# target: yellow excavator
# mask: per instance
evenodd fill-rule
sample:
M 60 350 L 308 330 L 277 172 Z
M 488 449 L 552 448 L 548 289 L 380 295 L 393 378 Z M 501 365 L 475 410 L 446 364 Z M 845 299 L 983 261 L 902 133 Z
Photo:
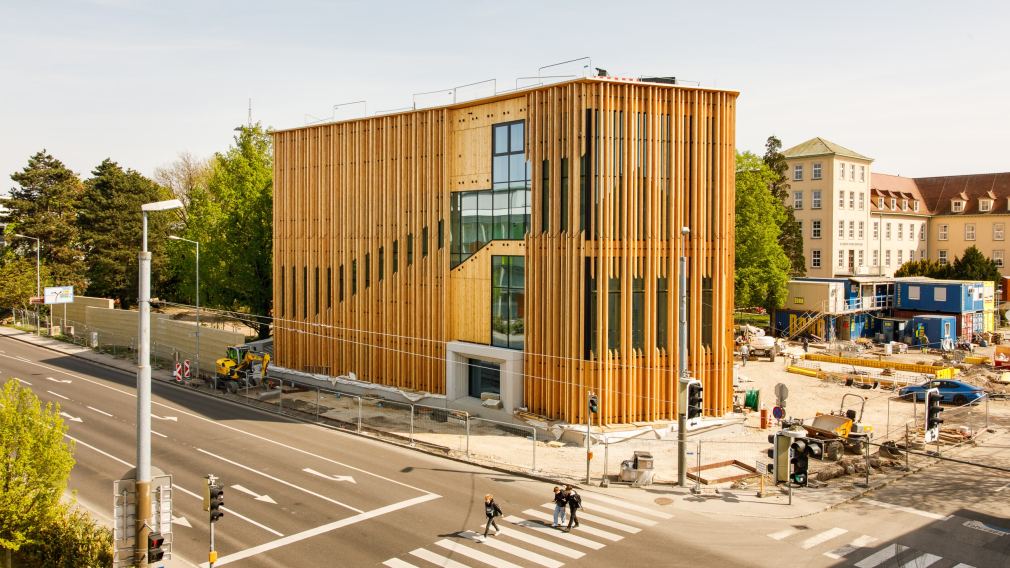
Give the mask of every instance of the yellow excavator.
M 226 356 L 216 360 L 216 371 L 218 382 L 217 386 L 231 393 L 235 392 L 240 388 L 257 386 L 266 379 L 270 358 L 270 354 L 261 348 L 263 347 L 254 343 L 228 347 L 226 351 Z

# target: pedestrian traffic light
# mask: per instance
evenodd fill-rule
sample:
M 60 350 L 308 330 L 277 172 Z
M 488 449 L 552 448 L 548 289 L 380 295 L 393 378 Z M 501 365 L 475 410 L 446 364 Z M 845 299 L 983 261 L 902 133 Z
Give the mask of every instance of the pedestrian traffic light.
M 934 442 L 939 439 L 939 429 L 944 420 L 938 416 L 944 411 L 941 405 L 941 397 L 938 389 L 932 388 L 925 391 L 925 403 L 926 409 L 925 418 L 926 422 L 925 427 L 925 442 L 929 443 Z
M 599 409 L 599 404 L 597 395 L 591 393 L 588 398 L 588 408 L 591 413 L 598 413 Z
M 148 541 L 147 562 L 151 563 L 163 560 L 165 552 L 162 548 L 165 540 L 162 534 L 157 532 L 150 532 L 148 535 Z
M 809 469 L 809 458 L 822 459 L 823 455 L 823 444 L 821 441 L 808 438 L 796 438 L 792 443 L 790 447 L 791 453 L 790 462 L 792 469 L 789 477 L 792 482 L 801 486 L 806 486 L 808 481 Z
M 690 379 L 687 384 L 687 410 L 686 414 L 688 419 L 698 418 L 702 415 L 703 405 L 703 388 L 701 382 L 695 379 Z
M 781 431 L 768 436 L 768 441 L 772 444 L 772 448 L 767 450 L 767 454 L 771 461 L 767 466 L 768 473 L 771 474 L 776 483 L 784 482 L 788 481 L 789 469 L 789 451 L 791 439 Z
M 209 515 L 211 523 L 218 521 L 225 513 L 220 509 L 222 509 L 224 502 L 223 491 L 223 487 L 215 484 L 208 485 L 209 501 Z

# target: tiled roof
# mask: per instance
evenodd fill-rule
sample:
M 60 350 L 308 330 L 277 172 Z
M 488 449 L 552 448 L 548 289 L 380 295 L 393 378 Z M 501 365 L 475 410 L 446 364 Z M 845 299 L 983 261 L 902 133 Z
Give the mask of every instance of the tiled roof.
M 783 151 L 783 155 L 787 158 L 793 158 L 826 155 L 835 155 L 869 161 L 872 161 L 872 159 L 819 137 L 817 137 Z
M 870 211 L 878 213 L 899 213 L 925 215 L 929 213 L 929 208 L 925 203 L 918 189 L 914 179 L 878 173 L 871 173 L 870 194 L 871 198 Z M 877 207 L 877 196 L 885 197 L 885 207 L 881 209 Z M 892 197 L 898 199 L 898 207 L 895 211 L 890 208 L 890 201 Z M 904 198 L 909 200 L 909 209 L 905 211 L 901 209 L 901 202 Z M 914 210 L 914 204 L 917 200 L 920 204 L 919 212 Z
M 992 213 L 1005 214 L 1010 213 L 1007 202 L 1010 197 L 1010 172 L 918 178 L 913 179 L 932 214 L 954 214 L 951 209 L 951 200 L 957 198 L 966 200 L 964 210 L 958 214 L 983 214 Z M 994 202 L 990 212 L 979 212 L 979 197 L 992 198 Z

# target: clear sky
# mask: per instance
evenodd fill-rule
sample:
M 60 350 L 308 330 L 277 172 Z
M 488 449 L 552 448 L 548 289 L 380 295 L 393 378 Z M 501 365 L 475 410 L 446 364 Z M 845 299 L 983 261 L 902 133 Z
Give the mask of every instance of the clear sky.
M 876 159 L 874 171 L 913 176 L 1010 171 L 1010 41 L 1006 32 L 1010 3 L 994 1 L 709 2 L 563 1 L 355 1 L 75 0 L 30 2 L 1 0 L 0 11 L 0 188 L 10 188 L 9 174 L 23 167 L 29 155 L 44 147 L 85 176 L 106 156 L 148 175 L 184 151 L 203 157 L 228 146 L 235 126 L 246 122 L 247 100 L 252 97 L 254 119 L 277 129 L 305 124 L 306 115 L 327 116 L 335 103 L 366 99 L 370 112 L 411 105 L 411 95 L 497 77 L 499 89 L 547 64 L 584 56 L 617 75 L 663 74 L 739 91 L 737 148 L 760 152 L 768 134 L 778 134 L 786 148 L 818 135 Z

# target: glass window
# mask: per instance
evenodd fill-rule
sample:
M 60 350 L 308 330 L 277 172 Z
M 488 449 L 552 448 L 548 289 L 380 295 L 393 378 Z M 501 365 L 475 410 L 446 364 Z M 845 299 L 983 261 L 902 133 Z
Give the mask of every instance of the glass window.
M 395 274 L 398 272 L 398 241 L 394 240 L 392 244 L 392 273 Z M 342 281 L 342 274 L 341 279 Z
M 811 250 L 811 264 L 812 268 L 821 268 L 821 250 Z
M 879 250 L 874 249 L 876 250 L 871 251 L 873 252 L 873 261 L 872 266 L 879 266 Z
M 492 344 L 496 346 L 517 349 L 524 349 L 524 256 L 504 256 L 492 255 L 491 303 L 491 324 Z
M 840 180 L 844 180 L 845 178 L 845 164 L 840 162 L 839 161 L 838 167 L 839 165 L 839 176 L 838 176 Z
M 892 197 L 890 200 L 890 209 L 892 210 L 896 210 L 897 208 L 897 199 Z
M 838 206 L 839 208 L 843 208 L 845 203 L 845 192 L 840 190 L 839 195 L 838 202 Z
M 874 239 L 878 239 L 879 237 L 879 222 L 875 220 L 872 224 L 872 238 Z
M 1001 241 L 1004 240 L 1004 223 L 993 223 L 993 240 Z
M 812 165 L 812 174 L 811 179 L 816 180 L 820 180 L 822 177 L 822 166 L 820 162 L 814 162 Z
M 422 229 L 422 244 L 421 242 L 422 250 L 422 257 L 427 257 L 428 253 L 428 227 L 424 226 Z
M 964 201 L 960 200 L 953 200 L 952 203 L 952 211 L 955 212 L 962 212 L 964 209 Z
M 992 206 L 992 200 L 985 199 L 980 200 L 979 208 L 981 212 L 987 212 L 991 210 Z
M 332 268 L 327 266 L 327 288 L 326 292 L 327 300 L 327 308 L 332 307 Z
M 338 298 L 341 303 L 344 299 L 344 266 L 340 264 L 338 274 Z
M 897 239 L 902 241 L 903 237 L 903 224 L 901 223 L 897 223 Z
M 811 230 L 811 238 L 817 239 L 821 238 L 821 220 L 813 220 Z
M 357 259 L 352 260 L 351 274 L 351 292 L 352 296 L 356 295 L 357 289 Z
M 524 123 L 520 121 L 510 125 L 510 152 L 515 153 L 524 153 Z
M 860 267 L 864 266 L 864 250 L 860 249 L 858 252 L 858 264 Z
M 938 253 L 938 260 L 940 264 L 945 265 L 947 264 L 947 250 L 939 250 Z
M 855 237 L 855 222 L 853 221 L 849 221 L 848 234 L 849 238 L 851 239 Z
M 975 226 L 972 222 L 965 225 L 965 240 L 971 241 L 975 240 Z
M 366 252 L 364 259 L 364 285 L 366 289 L 370 287 L 370 254 Z
M 865 192 L 860 192 L 859 195 L 859 209 L 864 211 L 865 207 Z
M 838 237 L 844 237 L 844 221 L 839 220 L 838 225 Z
M 891 250 L 889 249 L 885 251 L 885 262 L 886 266 L 890 266 L 891 264 Z
M 850 191 L 849 194 L 849 200 L 848 205 L 850 209 L 854 209 L 855 207 L 855 191 Z
M 803 191 L 795 191 L 794 194 L 794 203 L 793 208 L 800 211 L 803 207 Z
M 819 209 L 822 207 L 821 198 L 821 190 L 812 190 L 811 207 L 813 209 Z
M 854 182 L 855 178 L 855 167 L 854 163 L 849 165 L 850 171 L 849 180 Z
M 845 254 L 845 250 L 843 249 L 839 249 L 838 252 L 838 261 L 837 263 L 839 268 L 843 268 L 844 266 Z
M 860 239 L 864 238 L 864 221 L 859 221 L 858 228 L 858 236 Z
M 379 246 L 378 253 L 378 280 L 381 281 L 384 279 L 384 248 Z
M 1001 248 L 1000 250 L 994 250 L 992 255 L 992 259 L 996 265 L 997 268 L 1004 268 L 1004 252 Z
M 794 166 L 794 181 L 803 181 L 803 165 L 798 164 Z
M 891 239 L 892 231 L 892 223 L 888 221 L 885 225 L 885 239 L 889 240 Z
M 948 239 L 948 224 L 940 224 L 938 227 L 938 240 L 945 241 Z
M 860 181 L 863 182 L 865 181 L 865 166 L 860 166 Z
M 441 250 L 444 244 L 444 220 L 440 219 L 438 222 L 438 233 L 437 237 L 438 241 L 437 240 L 438 249 Z
M 509 132 L 507 124 L 494 125 L 494 154 L 505 154 L 509 152 L 509 141 L 508 143 Z

